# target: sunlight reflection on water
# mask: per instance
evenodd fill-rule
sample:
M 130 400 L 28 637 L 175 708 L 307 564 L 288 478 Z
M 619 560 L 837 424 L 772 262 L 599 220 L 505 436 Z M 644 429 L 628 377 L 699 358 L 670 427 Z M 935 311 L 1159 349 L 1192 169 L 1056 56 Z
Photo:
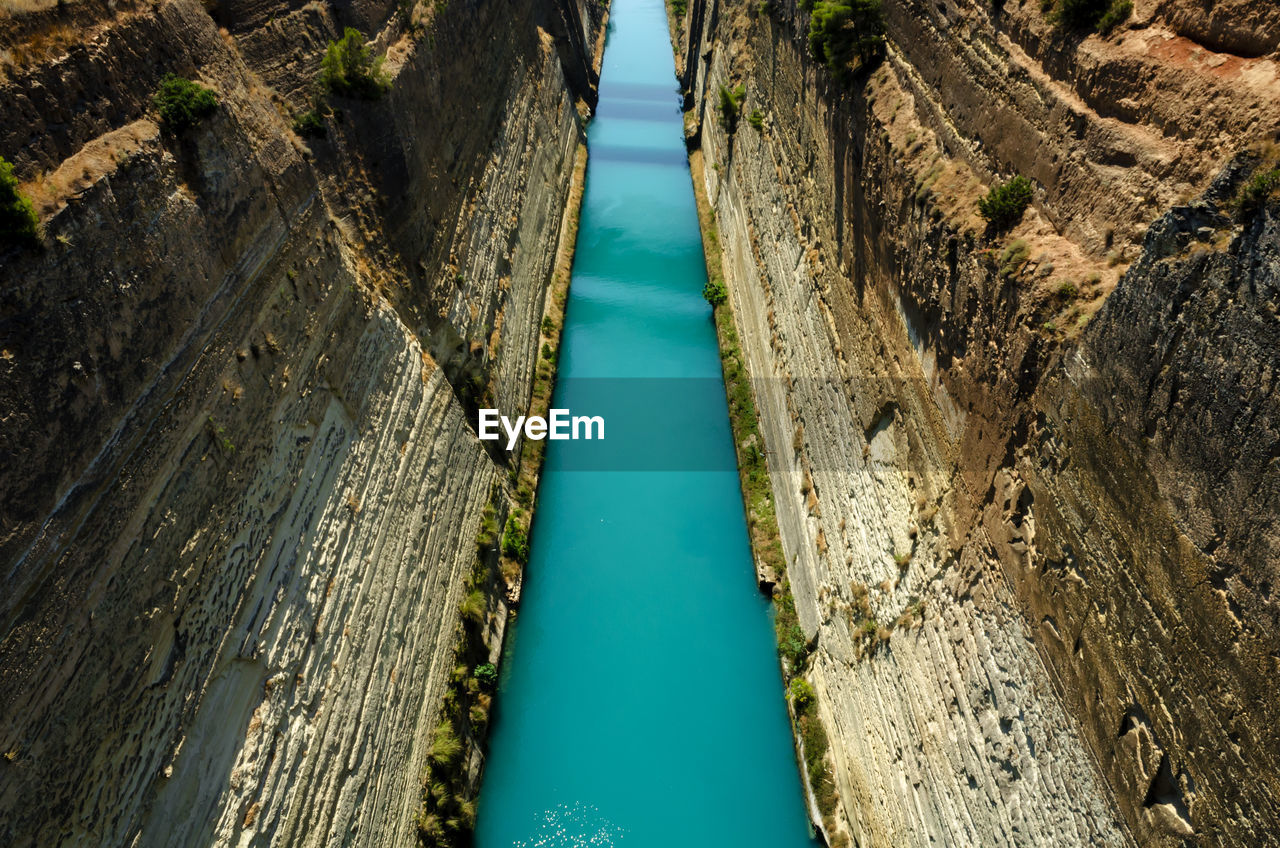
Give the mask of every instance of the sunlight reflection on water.
M 513 848 L 610 848 L 619 844 L 625 831 L 601 815 L 598 809 L 592 805 L 576 803 L 560 805 L 544 812 L 536 833 L 528 839 L 513 843 Z

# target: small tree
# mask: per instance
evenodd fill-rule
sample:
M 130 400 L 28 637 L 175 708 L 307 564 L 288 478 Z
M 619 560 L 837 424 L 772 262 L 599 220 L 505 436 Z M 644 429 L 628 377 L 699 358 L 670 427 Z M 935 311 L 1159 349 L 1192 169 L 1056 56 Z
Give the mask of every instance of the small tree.
M 1105 12 L 1108 4 L 1107 0 L 1059 0 L 1053 13 L 1057 21 L 1070 27 L 1087 28 L 1092 28 Z
M 1129 18 L 1132 12 L 1132 0 L 1058 0 L 1049 3 L 1049 19 L 1056 24 L 1070 28 L 1083 30 L 1092 29 L 1104 34 Z
M 383 57 L 374 57 L 366 42 L 365 36 L 358 29 L 347 27 L 341 40 L 328 43 L 326 53 L 322 61 L 321 84 L 335 94 L 371 99 L 381 97 L 390 87 L 390 81 L 382 67 Z
M 712 307 L 717 307 L 726 302 L 728 295 L 727 288 L 722 280 L 718 279 L 710 280 L 704 285 L 703 296 Z
M 20 192 L 18 181 L 14 175 L 12 164 L 0 156 L 0 242 L 35 245 L 40 242 L 40 222 L 31 200 Z
M 1132 0 L 1115 0 L 1098 21 L 1095 28 L 1099 33 L 1106 35 L 1117 26 L 1125 21 L 1131 16 L 1133 7 Z
M 824 63 L 841 84 L 848 84 L 855 73 L 876 63 L 883 55 L 885 30 L 880 0 L 817 0 L 812 6 L 809 35 L 810 52 L 814 58 Z
M 1019 174 L 1002 185 L 993 186 L 985 197 L 978 200 L 979 213 L 997 230 L 1003 230 L 1013 226 L 1021 219 L 1033 196 L 1032 182 Z
M 162 126 L 176 134 L 195 125 L 216 110 L 218 103 L 217 95 L 211 90 L 192 81 L 171 73 L 163 78 L 160 87 L 152 99 L 160 114 Z

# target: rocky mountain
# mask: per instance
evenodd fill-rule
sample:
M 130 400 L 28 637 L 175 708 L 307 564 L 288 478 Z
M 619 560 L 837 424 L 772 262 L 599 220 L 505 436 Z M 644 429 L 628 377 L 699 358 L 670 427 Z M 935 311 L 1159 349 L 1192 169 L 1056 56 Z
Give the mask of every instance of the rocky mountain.
M 1280 362 L 1280 206 L 1260 188 L 1280 157 L 1280 21 L 1267 4 L 1163 2 L 1112 5 L 1094 26 L 1071 23 L 1065 3 L 885 0 L 877 31 L 861 3 L 776 1 L 746 5 L 695 0 L 674 20 L 696 176 L 713 204 L 734 316 L 757 396 L 792 591 L 804 632 L 816 643 L 804 672 L 816 689 L 838 801 L 820 812 L 831 845 L 1277 845 L 1280 745 L 1273 685 L 1280 663 L 1276 584 L 1280 560 L 1280 405 L 1273 380 Z M 1019 174 L 1031 181 L 1031 205 L 1012 228 L 987 226 L 976 201 Z
M 456 649 L 460 610 L 484 522 L 504 519 L 513 502 L 505 459 L 483 451 L 466 413 L 482 396 L 524 408 L 531 394 L 542 320 L 585 119 L 593 102 L 604 10 L 593 3 L 558 0 L 318 3 L 76 0 L 10 7 L 0 31 L 0 149 L 44 222 L 41 246 L 5 244 L 0 259 L 0 558 L 0 841 L 7 845 L 413 844 L 427 754 Z M 350 27 L 360 31 L 386 94 L 369 100 L 321 83 L 325 50 Z M 193 126 L 174 128 L 152 100 L 167 73 L 212 89 L 217 106 Z M 506 618 L 503 586 L 484 583 L 486 636 L 496 652 Z

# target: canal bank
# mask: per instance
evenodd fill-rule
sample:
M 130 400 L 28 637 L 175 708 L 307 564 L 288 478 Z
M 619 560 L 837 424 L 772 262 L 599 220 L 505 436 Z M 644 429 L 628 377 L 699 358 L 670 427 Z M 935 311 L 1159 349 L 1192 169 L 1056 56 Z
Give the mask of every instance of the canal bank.
M 809 682 L 803 676 L 812 646 L 800 626 L 790 586 L 773 497 L 764 438 L 760 428 L 750 376 L 741 347 L 723 268 L 723 260 L 714 211 L 706 194 L 703 155 L 696 148 L 688 154 L 709 281 L 707 291 L 709 299 L 714 301 L 714 319 L 740 483 L 759 587 L 770 594 L 774 607 L 774 625 L 780 669 L 786 686 L 788 709 L 811 819 L 827 844 L 841 844 L 845 837 L 835 833 L 834 815 L 838 801 L 828 758 L 828 736 Z
M 529 519 L 536 507 L 538 483 L 544 457 L 541 442 L 524 439 L 510 459 L 507 486 L 493 485 L 475 539 L 474 559 L 461 604 L 453 657 L 453 668 L 433 730 L 415 823 L 420 843 L 432 846 L 468 845 L 476 822 L 476 796 L 484 771 L 485 751 L 500 659 L 508 630 L 519 604 L 526 556 Z M 528 415 L 547 415 L 550 405 L 581 209 L 588 155 L 586 144 L 578 144 L 550 284 L 546 294 L 537 347 L 539 351 Z
M 702 290 L 707 280 L 664 11 L 658 0 L 614 2 L 597 114 L 588 131 L 591 154 L 553 406 L 591 413 L 603 406 L 626 416 L 610 450 L 593 456 L 571 441 L 548 444 L 519 618 L 509 636 L 475 836 L 479 845 L 811 845 L 789 734 L 766 600 L 757 592 L 715 330 Z

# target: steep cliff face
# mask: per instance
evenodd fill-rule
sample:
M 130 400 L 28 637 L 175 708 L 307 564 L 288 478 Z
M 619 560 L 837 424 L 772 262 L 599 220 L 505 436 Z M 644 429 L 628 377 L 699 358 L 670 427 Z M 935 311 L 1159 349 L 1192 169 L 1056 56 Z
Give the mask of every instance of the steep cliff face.
M 4 504 L 0 532 L 0 840 L 10 845 L 411 844 L 433 723 L 453 660 L 461 597 L 476 556 L 476 537 L 491 498 L 501 522 L 511 504 L 507 469 L 480 447 L 465 408 L 484 395 L 517 409 L 529 401 L 544 302 L 584 115 L 592 99 L 601 7 L 567 2 L 310 5 L 174 1 L 152 4 L 63 3 L 6 21 L 0 148 L 44 214 L 44 249 L 5 248 L 0 315 L 0 484 Z M 344 24 L 364 28 L 392 77 L 390 94 L 374 102 L 332 98 L 326 137 L 304 143 L 289 126 L 312 103 L 321 54 Z M 149 97 L 169 70 L 215 88 L 221 105 L 199 126 L 177 136 L 159 128 Z M 483 630 L 496 653 L 506 615 L 499 577 L 493 575 Z
M 1244 4 L 1137 4 L 1133 18 L 1106 38 L 1054 29 L 1037 4 L 885 2 L 886 60 L 845 87 L 808 54 L 808 13 L 786 1 L 741 8 L 694 1 L 681 25 L 691 142 L 706 160 L 701 173 L 715 208 L 736 322 L 756 388 L 792 589 L 802 624 L 817 644 L 808 669 L 829 734 L 840 807 L 827 821 L 828 838 L 867 844 L 1276 844 L 1279 741 L 1270 684 L 1280 659 L 1276 619 L 1277 517 L 1276 279 L 1280 271 L 1274 205 L 1241 221 L 1229 207 L 1260 155 L 1231 156 L 1246 146 L 1274 140 L 1280 121 L 1275 15 Z M 994 180 L 1016 172 L 1035 179 L 1035 205 L 1009 234 L 992 236 L 977 216 L 976 201 Z M 746 88 L 737 130 L 728 132 L 718 112 L 719 86 Z

